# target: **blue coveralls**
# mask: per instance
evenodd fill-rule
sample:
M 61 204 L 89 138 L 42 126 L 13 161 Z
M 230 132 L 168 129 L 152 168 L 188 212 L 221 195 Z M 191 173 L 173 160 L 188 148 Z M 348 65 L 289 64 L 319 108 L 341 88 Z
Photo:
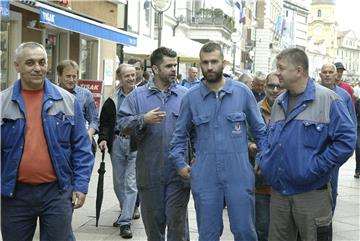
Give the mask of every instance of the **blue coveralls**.
M 191 168 L 191 186 L 195 204 L 200 241 L 214 241 L 219 240 L 223 230 L 222 215 L 225 200 L 228 209 L 230 228 L 236 241 L 253 241 L 257 240 L 254 222 L 254 173 L 253 168 L 248 158 L 247 130 L 246 123 L 250 125 L 253 134 L 259 148 L 261 147 L 265 137 L 265 126 L 254 96 L 248 87 L 241 83 L 227 79 L 223 89 L 216 93 L 207 88 L 203 80 L 199 85 L 191 88 L 183 99 L 177 124 L 171 144 L 170 156 L 177 169 L 183 168 L 187 165 L 183 157 L 185 151 L 188 134 L 194 126 L 195 132 L 195 147 L 196 159 Z
M 356 130 L 357 125 L 357 121 L 356 117 L 355 108 L 351 97 L 346 90 L 338 86 L 335 86 L 335 89 L 333 89 L 341 98 L 344 102 L 349 112 L 351 118 L 354 124 Z M 338 178 L 340 165 L 334 168 L 331 177 L 332 196 L 333 202 L 333 212 L 334 212 L 336 205 L 337 198 L 338 182 Z
M 134 90 L 127 96 L 120 107 L 118 122 L 120 130 L 128 134 L 135 134 L 137 141 L 137 148 L 136 173 L 137 183 L 141 204 L 141 211 L 146 233 L 149 241 L 160 241 L 165 240 L 165 229 L 167 226 L 167 240 L 174 241 L 187 240 L 188 230 L 186 229 L 187 209 L 187 205 L 189 200 L 190 190 L 189 184 L 178 175 L 173 165 L 168 159 L 169 151 L 169 145 L 175 126 L 179 111 L 181 100 L 186 93 L 187 89 L 181 86 L 172 84 L 166 92 L 162 92 L 155 86 L 153 81 L 149 81 L 149 83 Z M 159 124 L 144 124 L 144 114 L 157 107 L 166 112 L 166 118 Z

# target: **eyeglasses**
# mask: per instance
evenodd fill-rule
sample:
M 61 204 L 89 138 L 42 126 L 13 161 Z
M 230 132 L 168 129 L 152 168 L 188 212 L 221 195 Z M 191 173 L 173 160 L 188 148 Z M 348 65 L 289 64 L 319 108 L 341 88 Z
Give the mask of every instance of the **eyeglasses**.
M 267 88 L 271 90 L 275 90 L 276 87 L 278 90 L 283 90 L 283 88 L 279 85 L 271 84 L 267 84 L 266 87 Z

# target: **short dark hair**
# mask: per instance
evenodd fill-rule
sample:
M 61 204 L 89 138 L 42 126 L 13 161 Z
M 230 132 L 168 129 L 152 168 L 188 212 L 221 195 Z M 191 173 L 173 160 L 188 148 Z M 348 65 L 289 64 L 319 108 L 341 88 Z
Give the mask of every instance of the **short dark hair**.
M 160 47 L 158 48 L 152 52 L 151 57 L 150 55 L 150 60 L 151 66 L 155 65 L 159 66 L 162 63 L 164 56 L 173 58 L 177 57 L 177 53 L 173 50 L 170 48 L 164 47 Z
M 200 50 L 200 51 L 199 55 L 201 59 L 201 54 L 204 53 L 209 53 L 217 50 L 219 51 L 222 58 L 223 60 L 224 58 L 224 56 L 223 51 L 220 44 L 217 43 L 213 41 L 208 41 L 210 42 L 205 43 Z
M 140 59 L 134 58 L 132 58 L 128 60 L 128 64 L 133 65 L 139 62 L 140 64 L 141 69 L 144 69 L 144 65 L 142 61 Z
M 77 63 L 73 60 L 64 60 L 60 62 L 57 66 L 57 74 L 60 76 L 62 76 L 63 70 L 66 68 L 64 67 L 70 66 L 77 70 L 78 72 L 79 68 L 79 67 Z
M 277 60 L 284 59 L 285 59 L 290 63 L 294 65 L 298 65 L 302 66 L 306 73 L 308 73 L 309 65 L 308 57 L 304 51 L 298 48 L 289 48 L 281 51 L 276 57 Z

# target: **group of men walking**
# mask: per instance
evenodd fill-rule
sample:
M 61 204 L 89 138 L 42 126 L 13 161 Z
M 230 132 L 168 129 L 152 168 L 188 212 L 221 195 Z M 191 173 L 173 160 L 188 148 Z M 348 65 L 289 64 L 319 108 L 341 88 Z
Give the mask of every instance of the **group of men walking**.
M 323 65 L 320 77 L 325 88 L 308 77 L 308 58 L 302 50 L 294 48 L 283 50 L 276 58 L 276 70 L 265 78 L 265 98 L 258 104 L 253 92 L 245 85 L 222 73 L 225 66 L 223 50 L 219 44 L 209 41 L 200 50 L 200 65 L 204 78 L 200 81 L 196 80 L 197 70 L 190 68 L 189 75 L 194 80 L 176 84 L 177 53 L 167 47 L 160 47 L 151 54 L 150 63 L 154 78 L 145 83 L 137 71 L 141 71 L 141 63 L 121 64 L 115 73 L 120 83 L 112 96 L 106 100 L 102 108 L 99 129 L 92 104 L 88 104 L 88 93 L 71 84 L 77 76 L 78 66 L 72 61 L 62 62 L 57 69 L 61 88 L 46 80 L 47 61 L 46 52 L 42 45 L 34 43 L 24 43 L 17 48 L 15 66 L 21 78 L 1 94 L 2 214 L 1 214 L 3 240 L 32 240 L 38 216 L 40 218 L 40 240 L 74 240 L 71 229 L 72 209 L 83 206 L 94 161 L 91 146 L 92 136 L 99 131 L 98 145 L 101 150 L 108 149 L 113 166 L 114 189 L 121 208 L 121 213 L 113 226 L 119 226 L 122 238 L 132 238 L 131 226 L 138 192 L 141 205 L 141 213 L 148 241 L 172 240 L 190 240 L 187 216 L 187 207 L 191 189 L 194 200 L 200 241 L 219 241 L 223 229 L 222 214 L 225 205 L 228 210 L 231 231 L 236 241 L 267 240 L 331 240 L 331 222 L 334 207 L 332 189 L 336 189 L 338 169 L 351 155 L 355 147 L 356 133 L 354 113 L 343 94 L 332 84 L 334 65 Z M 90 126 L 86 131 L 84 115 Z M 260 197 L 265 194 L 265 206 Z

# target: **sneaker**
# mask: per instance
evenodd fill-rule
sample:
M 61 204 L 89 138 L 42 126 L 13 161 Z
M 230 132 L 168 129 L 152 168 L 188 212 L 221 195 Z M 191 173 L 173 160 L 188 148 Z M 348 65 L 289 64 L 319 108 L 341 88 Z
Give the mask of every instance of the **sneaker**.
M 135 207 L 133 215 L 133 219 L 139 219 L 140 217 L 140 213 L 138 207 Z
M 360 172 L 355 172 L 354 178 L 357 178 L 357 180 L 360 176 Z
M 120 227 L 120 236 L 125 239 L 128 239 L 132 238 L 132 232 L 130 226 L 131 225 L 123 225 L 121 226 Z

